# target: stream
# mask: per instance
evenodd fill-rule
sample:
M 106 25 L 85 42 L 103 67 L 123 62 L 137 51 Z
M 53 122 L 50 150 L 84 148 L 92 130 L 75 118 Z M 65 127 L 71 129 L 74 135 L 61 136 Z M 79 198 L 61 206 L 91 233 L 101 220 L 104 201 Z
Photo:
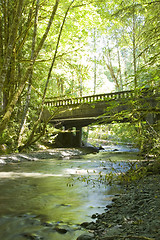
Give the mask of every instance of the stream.
M 99 177 L 112 171 L 121 172 L 125 171 L 128 167 L 127 161 L 133 161 L 138 159 L 137 154 L 138 149 L 133 149 L 129 147 L 115 146 L 104 146 L 104 149 L 97 154 L 80 155 L 77 149 L 64 149 L 50 150 L 29 154 L 19 154 L 4 156 L 0 157 L 0 240 L 22 240 L 31 239 L 36 240 L 40 239 L 49 240 L 76 240 L 77 237 L 84 232 L 80 225 L 82 222 L 95 220 L 90 217 L 96 213 L 102 213 L 107 205 L 111 204 L 112 198 L 121 191 L 120 186 L 110 186 L 99 181 Z

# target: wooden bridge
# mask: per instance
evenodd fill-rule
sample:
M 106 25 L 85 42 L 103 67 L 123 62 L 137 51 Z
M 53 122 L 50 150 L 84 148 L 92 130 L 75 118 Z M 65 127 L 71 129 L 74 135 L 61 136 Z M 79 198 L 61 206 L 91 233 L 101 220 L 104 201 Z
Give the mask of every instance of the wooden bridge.
M 66 129 L 72 129 L 74 126 L 76 129 L 76 139 L 77 145 L 81 145 L 81 139 L 82 127 L 92 124 L 108 124 L 114 122 L 131 122 L 137 120 L 148 120 L 152 124 L 156 122 L 160 117 L 160 94 L 158 90 L 146 88 L 140 91 L 132 91 L 134 90 L 94 95 L 75 98 L 49 99 L 45 103 L 48 109 L 44 111 L 43 118 L 45 120 L 50 118 L 50 122 L 57 128 L 63 127 Z

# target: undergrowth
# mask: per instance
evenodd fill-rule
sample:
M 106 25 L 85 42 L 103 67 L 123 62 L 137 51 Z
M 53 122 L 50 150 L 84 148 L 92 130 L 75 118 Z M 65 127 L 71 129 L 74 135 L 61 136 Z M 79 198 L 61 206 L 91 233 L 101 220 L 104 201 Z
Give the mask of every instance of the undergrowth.
M 79 176 L 78 179 L 79 180 L 86 183 L 87 184 L 91 184 L 91 182 L 93 187 L 94 187 L 98 184 L 102 184 L 111 185 L 115 184 L 122 185 L 128 184 L 132 182 L 137 181 L 145 177 L 146 176 L 160 174 L 160 161 L 158 158 L 157 160 L 135 161 L 130 161 L 125 165 L 127 166 L 122 166 L 122 162 L 118 163 L 115 164 L 119 166 L 118 168 L 113 166 L 116 162 L 111 160 L 106 161 L 112 166 L 109 172 L 105 174 L 103 171 L 99 171 L 96 176 L 93 179 L 93 175 L 88 172 L 88 176 Z M 92 174 L 96 173 L 94 170 Z

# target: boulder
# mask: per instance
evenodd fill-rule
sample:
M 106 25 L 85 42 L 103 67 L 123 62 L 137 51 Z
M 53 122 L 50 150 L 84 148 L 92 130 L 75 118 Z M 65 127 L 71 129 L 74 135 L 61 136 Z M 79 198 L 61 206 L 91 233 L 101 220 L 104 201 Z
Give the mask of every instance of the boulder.
M 81 235 L 76 239 L 79 240 L 95 240 L 94 235 L 90 233 L 85 233 Z

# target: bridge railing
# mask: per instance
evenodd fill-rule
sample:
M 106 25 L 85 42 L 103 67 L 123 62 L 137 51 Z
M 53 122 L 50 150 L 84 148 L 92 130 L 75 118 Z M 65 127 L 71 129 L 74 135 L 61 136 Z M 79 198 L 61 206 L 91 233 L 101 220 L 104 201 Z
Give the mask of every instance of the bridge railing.
M 76 98 L 58 99 L 49 100 L 45 101 L 45 104 L 48 106 L 58 107 L 71 105 L 75 105 L 85 103 L 91 103 L 99 101 L 115 100 L 118 99 L 127 99 L 135 97 L 136 93 L 132 90 L 127 90 L 129 91 L 124 91 L 111 93 L 101 94 L 94 95 L 81 97 Z

